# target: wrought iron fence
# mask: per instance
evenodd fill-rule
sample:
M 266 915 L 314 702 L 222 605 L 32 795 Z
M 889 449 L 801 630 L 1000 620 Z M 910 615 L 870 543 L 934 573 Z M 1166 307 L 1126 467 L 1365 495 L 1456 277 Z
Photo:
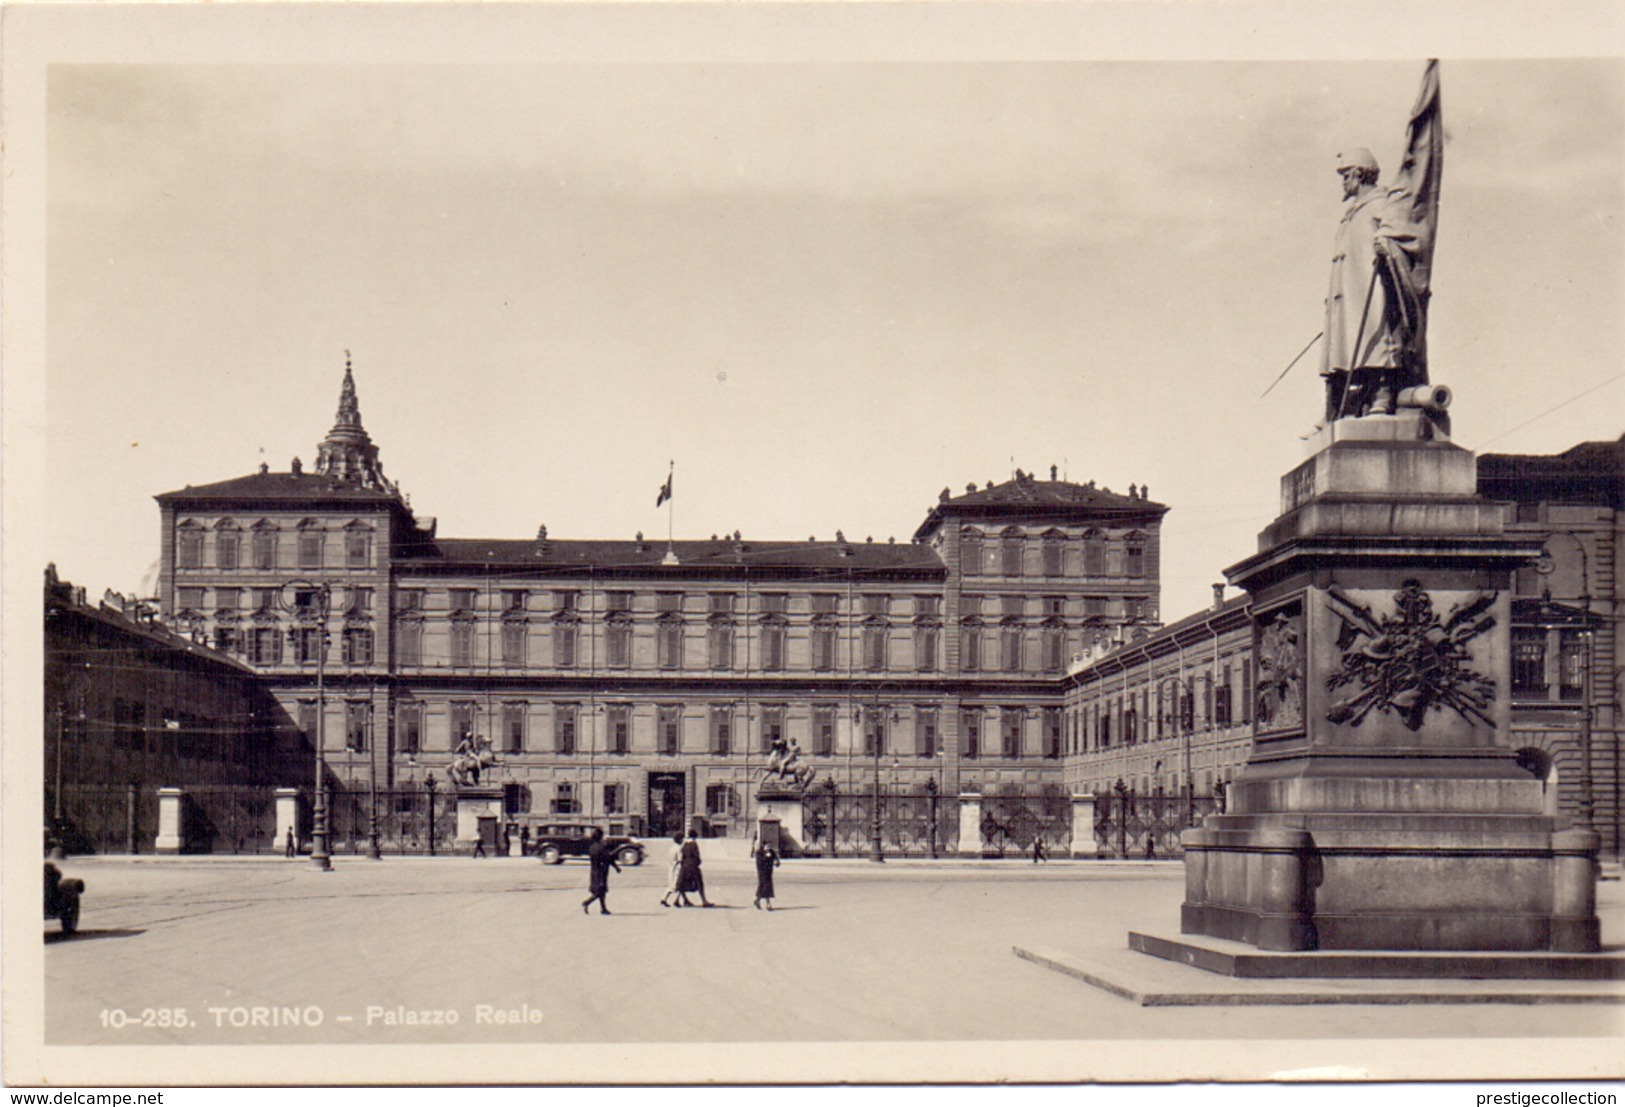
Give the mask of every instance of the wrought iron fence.
M 1070 797 L 1057 793 L 992 794 L 983 798 L 981 834 L 983 855 L 1002 856 L 1012 853 L 1031 853 L 1035 841 L 1041 842 L 1044 852 L 1065 857 L 1071 850 L 1072 823 Z
M 1222 797 L 1215 795 L 1190 795 L 1184 791 L 1173 793 L 1158 791 L 1143 796 L 1127 789 L 1097 794 L 1095 805 L 1095 840 L 1101 854 L 1123 858 L 1151 859 L 1183 857 L 1180 836 L 1184 830 L 1197 825 L 1208 815 L 1222 812 Z
M 955 853 L 958 846 L 957 801 L 928 791 L 882 791 L 879 797 L 879 826 L 882 850 L 887 855 L 925 857 Z M 803 848 L 810 854 L 825 856 L 869 856 L 874 849 L 876 798 L 873 790 L 842 791 L 826 787 L 815 787 L 802 798 Z
M 454 850 L 457 827 L 457 804 L 455 794 L 445 789 L 431 790 L 421 787 L 380 789 L 334 787 L 329 794 L 329 850 L 334 853 L 362 854 L 368 852 L 375 812 L 381 852 L 403 854 L 450 852 Z
M 182 804 L 182 851 L 190 853 L 270 853 L 280 848 L 274 839 L 276 818 L 273 788 L 266 786 L 241 786 L 217 785 L 186 787 Z
M 54 796 L 48 790 L 45 799 L 49 837 L 68 853 L 126 853 L 151 851 L 158 827 L 158 803 L 155 789 L 132 785 L 99 785 L 71 784 L 63 787 L 59 819 Z

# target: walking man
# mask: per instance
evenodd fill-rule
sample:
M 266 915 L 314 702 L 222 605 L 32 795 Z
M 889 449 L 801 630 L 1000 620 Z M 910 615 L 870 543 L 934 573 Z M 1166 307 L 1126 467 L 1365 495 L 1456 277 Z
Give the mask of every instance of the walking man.
M 589 863 L 589 896 L 582 904 L 583 913 L 588 914 L 591 903 L 598 900 L 601 915 L 611 914 L 607 907 L 608 874 L 610 869 L 620 872 L 613 850 L 605 844 L 603 828 L 594 827 L 591 833 L 591 842 L 587 855 Z

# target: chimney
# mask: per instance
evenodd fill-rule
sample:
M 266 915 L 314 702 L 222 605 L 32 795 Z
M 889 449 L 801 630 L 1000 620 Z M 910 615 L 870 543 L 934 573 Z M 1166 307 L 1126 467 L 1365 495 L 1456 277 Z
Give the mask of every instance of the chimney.
M 1215 583 L 1211 585 L 1213 594 L 1212 609 L 1216 610 L 1220 609 L 1224 603 L 1224 597 L 1225 585 L 1221 583 Z

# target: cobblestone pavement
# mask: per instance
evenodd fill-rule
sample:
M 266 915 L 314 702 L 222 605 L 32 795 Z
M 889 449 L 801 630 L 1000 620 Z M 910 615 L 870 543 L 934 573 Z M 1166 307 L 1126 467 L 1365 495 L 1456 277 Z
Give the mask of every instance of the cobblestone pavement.
M 612 877 L 609 917 L 582 915 L 587 868 L 508 858 L 339 858 L 332 873 L 281 858 L 80 858 L 66 866 L 88 882 L 81 935 L 61 942 L 47 923 L 44 953 L 46 1044 L 846 1042 L 1618 1038 L 1625 1020 L 1619 1007 L 1478 1005 L 1468 1007 L 1145 1009 L 1014 957 L 1013 944 L 1123 947 L 1130 928 L 1176 930 L 1183 878 L 1177 864 L 1099 863 L 787 861 L 778 872 L 777 911 L 752 909 L 754 877 L 748 863 L 718 846 L 705 866 L 714 909 L 663 909 L 664 865 L 655 860 Z M 1620 944 L 1621 884 L 1603 884 L 1606 942 Z

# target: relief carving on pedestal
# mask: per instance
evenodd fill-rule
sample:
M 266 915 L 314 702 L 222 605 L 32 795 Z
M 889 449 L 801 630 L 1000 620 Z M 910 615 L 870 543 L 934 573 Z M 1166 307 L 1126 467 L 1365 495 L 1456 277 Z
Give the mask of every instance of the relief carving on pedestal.
M 1471 724 L 1481 722 L 1493 727 L 1495 722 L 1488 712 L 1495 696 L 1495 680 L 1472 670 L 1468 643 L 1497 624 L 1494 616 L 1486 613 L 1496 600 L 1493 593 L 1481 594 L 1459 605 L 1443 620 L 1433 611 L 1432 599 L 1417 580 L 1407 580 L 1394 595 L 1395 613 L 1379 617 L 1335 586 L 1327 589 L 1333 611 L 1343 621 L 1336 646 L 1342 652 L 1341 669 L 1327 678 L 1327 691 L 1348 690 L 1333 702 L 1327 716 L 1330 722 L 1358 726 L 1373 711 L 1396 712 L 1411 731 L 1419 730 L 1429 711 L 1450 707 Z
M 1256 714 L 1259 732 L 1286 730 L 1302 727 L 1304 712 L 1303 689 L 1303 658 L 1300 641 L 1301 613 L 1284 611 L 1276 612 L 1273 618 L 1260 632 L 1257 657 Z

